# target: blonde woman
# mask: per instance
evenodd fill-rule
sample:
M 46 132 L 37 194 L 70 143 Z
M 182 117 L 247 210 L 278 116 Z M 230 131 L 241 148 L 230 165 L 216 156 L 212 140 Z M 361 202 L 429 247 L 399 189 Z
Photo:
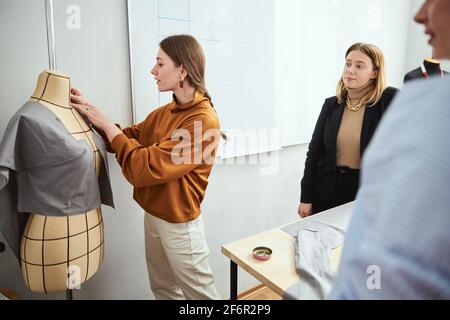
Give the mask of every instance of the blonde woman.
M 349 47 L 345 56 L 345 64 L 341 79 L 338 84 L 336 96 L 326 99 L 315 128 L 307 155 L 303 178 L 301 182 L 301 197 L 298 213 L 302 218 L 354 200 L 359 186 L 359 171 L 361 158 L 374 133 L 376 128 L 382 117 L 398 90 L 392 87 L 386 87 L 384 57 L 380 49 L 371 44 L 357 43 Z
M 72 99 L 74 107 L 86 116 L 95 127 L 101 132 L 113 151 L 125 177 L 134 187 L 134 198 L 145 211 L 144 225 L 146 258 L 151 287 L 156 299 L 220 299 L 215 286 L 212 272 L 209 265 L 209 251 L 205 238 L 200 206 L 204 197 L 220 136 L 220 124 L 209 95 L 206 89 L 204 80 L 205 60 L 202 48 L 196 39 L 188 35 L 178 35 L 162 39 L 152 72 L 159 92 L 173 92 L 173 101 L 151 112 L 142 123 L 120 130 L 97 108 L 92 105 L 74 88 Z

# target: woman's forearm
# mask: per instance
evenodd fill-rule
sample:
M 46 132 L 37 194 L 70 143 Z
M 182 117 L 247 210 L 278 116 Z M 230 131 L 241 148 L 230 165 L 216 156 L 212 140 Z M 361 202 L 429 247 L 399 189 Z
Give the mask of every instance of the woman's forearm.
M 103 130 L 110 144 L 116 135 L 117 136 L 118 134 L 122 134 L 122 132 L 117 126 L 112 123 L 111 123 Z

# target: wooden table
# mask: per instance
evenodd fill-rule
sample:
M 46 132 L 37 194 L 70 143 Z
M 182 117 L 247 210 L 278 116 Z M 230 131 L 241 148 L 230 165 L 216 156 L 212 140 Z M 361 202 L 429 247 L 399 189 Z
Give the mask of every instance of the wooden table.
M 20 300 L 20 296 L 14 291 L 10 289 L 6 288 L 0 288 L 0 294 L 4 296 L 6 299 L 13 300 Z M 0 300 L 4 299 L 3 296 Z
M 237 266 L 239 266 L 282 297 L 285 290 L 300 280 L 300 278 L 296 270 L 294 256 L 294 244 L 295 238 L 281 229 L 298 222 L 298 220 L 289 224 L 268 230 L 222 246 L 222 253 L 230 259 L 230 300 L 237 300 Z M 336 222 L 343 226 L 344 230 L 346 230 L 353 206 L 353 202 L 346 204 L 303 219 L 310 219 L 319 221 Z M 252 255 L 253 247 L 264 246 L 271 248 L 273 252 L 271 258 L 266 261 L 255 260 Z M 331 267 L 335 270 L 337 269 L 342 248 L 338 247 L 330 252 Z

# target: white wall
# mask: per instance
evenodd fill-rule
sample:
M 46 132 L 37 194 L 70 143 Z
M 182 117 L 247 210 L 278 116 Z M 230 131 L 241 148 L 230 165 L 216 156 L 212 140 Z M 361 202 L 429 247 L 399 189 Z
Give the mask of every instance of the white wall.
M 296 145 L 283 150 L 279 154 L 279 172 L 275 175 L 261 175 L 266 166 L 249 164 L 249 158 L 242 158 L 247 164 L 235 165 L 219 164 L 213 170 L 203 207 L 206 234 L 211 253 L 211 264 L 220 294 L 228 298 L 229 282 L 229 261 L 220 252 L 221 245 L 264 230 L 293 221 L 297 218 L 296 209 L 299 198 L 299 183 L 305 159 L 306 145 Z M 54 0 L 56 25 L 57 55 L 60 70 L 70 75 L 73 84 L 79 88 L 95 103 L 103 108 L 114 121 L 127 125 L 131 122 L 131 95 L 128 54 L 127 22 L 125 1 L 119 0 Z M 81 290 L 74 293 L 75 299 L 149 299 L 154 298 L 150 291 L 145 263 L 143 237 L 143 212 L 132 199 L 132 188 L 124 179 L 114 158 L 110 157 L 110 169 L 116 206 L 116 211 L 104 206 L 106 250 L 104 264 L 97 274 L 84 285 Z M 26 101 L 33 91 L 38 74 L 48 66 L 47 59 L 44 0 L 1 0 L 0 5 L 0 40 L 1 46 L 0 73 L 0 134 L 2 135 L 10 116 Z M 7 287 L 16 291 L 25 299 L 65 299 L 64 293 L 44 295 L 30 293 L 24 286 L 18 266 L 10 250 L 0 254 L 0 287 Z M 80 30 L 67 30 L 65 9 L 72 4 L 78 5 L 81 10 L 82 22 Z M 410 56 L 406 59 L 409 69 L 415 67 L 423 55 L 421 49 L 413 47 L 419 39 L 409 38 Z M 244 291 L 259 283 L 240 269 L 239 274 L 239 290 Z

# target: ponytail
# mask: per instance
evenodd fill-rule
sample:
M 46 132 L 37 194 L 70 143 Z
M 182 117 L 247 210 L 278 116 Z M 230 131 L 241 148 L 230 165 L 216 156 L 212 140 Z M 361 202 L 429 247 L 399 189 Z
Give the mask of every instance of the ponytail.
M 208 98 L 210 104 L 216 113 L 218 113 L 217 112 L 212 101 L 212 99 L 204 85 L 198 88 L 203 94 L 206 98 Z M 228 141 L 228 137 L 224 131 L 220 130 L 220 136 L 226 141 Z

